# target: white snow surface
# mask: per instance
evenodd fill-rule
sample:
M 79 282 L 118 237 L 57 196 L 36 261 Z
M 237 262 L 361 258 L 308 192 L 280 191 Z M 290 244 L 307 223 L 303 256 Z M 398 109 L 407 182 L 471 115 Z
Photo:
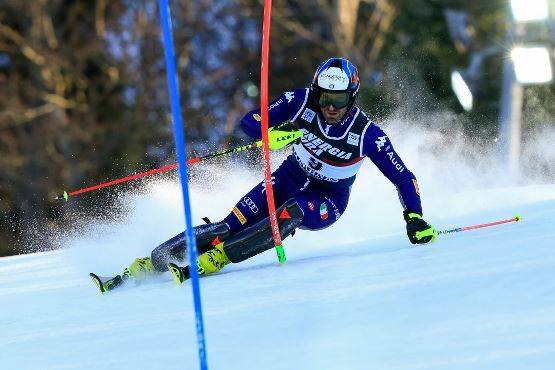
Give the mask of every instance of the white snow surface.
M 209 369 L 366 369 L 411 370 L 415 369 L 555 370 L 555 185 L 547 183 L 506 182 L 493 157 L 483 157 L 479 162 L 465 161 L 459 154 L 462 143 L 436 148 L 442 137 L 391 129 L 389 133 L 408 167 L 418 176 L 426 219 L 442 230 L 522 215 L 522 222 L 444 236 L 432 245 L 413 247 L 407 240 L 396 191 L 368 161 L 355 184 L 348 210 L 335 225 L 321 232 L 300 231 L 285 242 L 288 262 L 280 267 L 272 250 L 239 264 L 227 266 L 221 273 L 200 279 Z M 199 369 L 191 285 L 177 286 L 167 274 L 147 284 L 127 287 L 101 296 L 87 276 L 92 271 L 106 276 L 121 272 L 136 257 L 148 255 L 154 246 L 179 232 L 184 226 L 179 185 L 171 181 L 150 182 L 147 192 L 123 194 L 125 212 L 114 222 L 97 221 L 57 236 L 63 249 L 0 259 L 0 369 Z M 236 201 L 260 179 L 260 174 L 237 167 L 211 168 L 196 177 L 191 190 L 195 225 L 206 215 L 217 221 L 226 215 Z M 234 171 L 231 180 L 224 173 Z

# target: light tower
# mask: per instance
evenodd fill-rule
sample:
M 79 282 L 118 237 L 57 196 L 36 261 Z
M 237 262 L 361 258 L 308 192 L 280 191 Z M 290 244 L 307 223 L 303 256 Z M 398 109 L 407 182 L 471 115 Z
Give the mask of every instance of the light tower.
M 553 59 L 553 35 L 549 32 L 553 25 L 553 17 L 549 17 L 549 7 L 548 0 L 511 0 L 512 19 L 508 20 L 509 26 L 507 32 L 507 45 L 511 45 L 511 50 L 504 60 L 500 116 L 499 121 L 500 131 L 501 158 L 507 165 L 508 174 L 515 180 L 519 177 L 519 162 L 520 154 L 523 99 L 524 87 L 530 85 L 542 84 L 551 82 L 553 78 L 553 73 L 551 60 Z

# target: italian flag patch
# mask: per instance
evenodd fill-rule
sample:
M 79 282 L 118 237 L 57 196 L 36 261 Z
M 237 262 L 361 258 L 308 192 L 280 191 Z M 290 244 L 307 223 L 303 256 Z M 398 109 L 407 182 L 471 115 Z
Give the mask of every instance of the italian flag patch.
M 327 207 L 325 203 L 322 203 L 320 206 L 320 215 L 322 220 L 326 220 L 328 217 L 328 211 Z

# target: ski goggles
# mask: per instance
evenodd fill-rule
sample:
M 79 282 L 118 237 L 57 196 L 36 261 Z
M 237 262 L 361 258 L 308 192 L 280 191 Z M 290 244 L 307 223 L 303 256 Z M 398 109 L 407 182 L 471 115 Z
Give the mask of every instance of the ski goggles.
M 350 95 L 348 91 L 332 92 L 322 91 L 317 94 L 316 99 L 317 104 L 322 108 L 331 105 L 336 109 L 340 109 L 344 108 L 348 106 L 350 102 Z

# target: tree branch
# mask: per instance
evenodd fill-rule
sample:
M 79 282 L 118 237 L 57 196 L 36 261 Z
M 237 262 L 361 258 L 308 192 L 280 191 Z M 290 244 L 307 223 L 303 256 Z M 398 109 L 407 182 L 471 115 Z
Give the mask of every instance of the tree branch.
M 27 57 L 30 61 L 41 67 L 46 64 L 46 58 L 39 53 L 27 43 L 25 39 L 18 33 L 12 28 L 0 22 L 0 35 L 3 35 L 17 45 L 18 45 L 23 55 Z

